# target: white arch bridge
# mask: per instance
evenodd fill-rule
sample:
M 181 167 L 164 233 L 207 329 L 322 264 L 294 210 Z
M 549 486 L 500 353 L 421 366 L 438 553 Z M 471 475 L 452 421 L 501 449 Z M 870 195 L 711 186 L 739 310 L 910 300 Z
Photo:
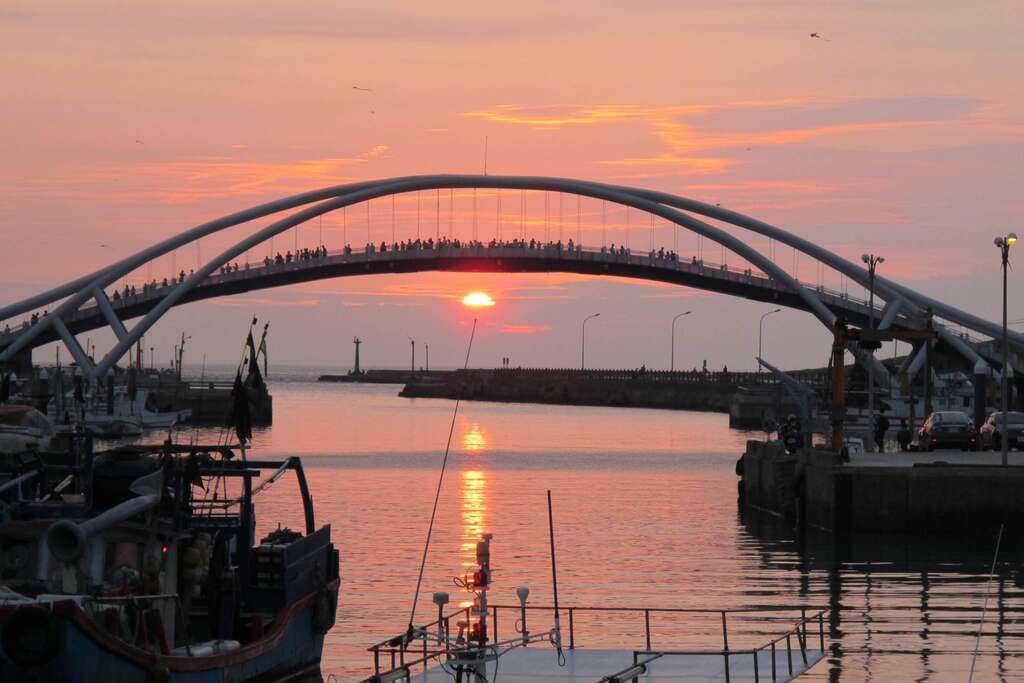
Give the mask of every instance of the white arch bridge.
M 18 354 L 54 340 L 61 340 L 90 379 L 104 376 L 171 307 L 192 301 L 313 280 L 378 273 L 404 273 L 437 270 L 489 272 L 566 272 L 638 278 L 694 287 L 806 310 L 831 330 L 838 316 L 854 324 L 865 324 L 869 310 L 868 303 L 822 287 L 801 282 L 751 244 L 754 234 L 776 241 L 863 286 L 869 287 L 868 270 L 792 233 L 725 208 L 666 193 L 574 179 L 521 176 L 426 175 L 361 182 L 315 190 L 267 203 L 199 225 L 82 277 L 0 309 L 0 321 L 9 321 L 0 337 L 0 363 L 13 360 Z M 524 231 L 513 239 L 471 240 L 447 237 L 367 244 L 363 249 L 315 250 L 282 262 L 270 260 L 236 269 L 231 265 L 253 248 L 313 219 L 353 205 L 402 194 L 441 189 L 552 192 L 595 199 L 644 212 L 724 247 L 751 265 L 741 270 L 652 249 L 639 253 L 621 248 L 585 247 L 578 242 L 528 239 Z M 921 328 L 932 317 L 941 344 L 963 357 L 971 366 L 999 364 L 990 354 L 994 344 L 980 344 L 953 328 L 960 328 L 980 337 L 999 338 L 1002 327 L 877 275 L 873 286 L 879 305 L 873 313 L 879 328 Z M 248 235 L 187 275 L 122 293 L 116 289 L 119 282 L 165 255 L 215 233 L 289 210 L 295 211 Z M 77 333 L 109 326 L 118 341 L 95 362 L 75 339 Z M 888 370 L 852 343 L 850 351 L 870 367 L 883 386 L 892 381 Z M 913 376 L 923 364 L 922 345 L 899 370 Z M 1010 346 L 1016 357 L 1024 350 L 1024 334 L 1010 331 Z M 705 219 L 737 227 L 752 237 L 744 240 Z M 30 323 L 11 323 L 12 319 L 31 313 Z M 124 321 L 141 318 L 128 329 Z M 498 195 L 499 233 L 501 209 Z

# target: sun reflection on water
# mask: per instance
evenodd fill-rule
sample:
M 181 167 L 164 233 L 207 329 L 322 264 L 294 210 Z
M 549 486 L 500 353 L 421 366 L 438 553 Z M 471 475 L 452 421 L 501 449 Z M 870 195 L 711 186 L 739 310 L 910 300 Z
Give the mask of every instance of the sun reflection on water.
M 486 532 L 489 524 L 488 509 L 487 473 L 479 470 L 466 470 L 461 473 L 462 522 L 461 559 L 460 564 L 467 573 L 476 567 L 476 545 L 482 534 Z M 472 604 L 472 600 L 464 600 L 459 603 L 462 608 Z
M 478 423 L 473 423 L 464 429 L 462 437 L 463 449 L 468 452 L 475 453 L 486 452 L 489 448 L 487 436 Z

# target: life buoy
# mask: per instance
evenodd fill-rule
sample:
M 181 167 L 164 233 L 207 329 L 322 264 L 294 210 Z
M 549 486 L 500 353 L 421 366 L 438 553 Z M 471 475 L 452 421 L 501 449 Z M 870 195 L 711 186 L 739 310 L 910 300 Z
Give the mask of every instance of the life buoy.
M 325 588 L 320 591 L 315 599 L 312 618 L 312 622 L 315 633 L 323 635 L 335 624 L 337 604 L 337 594 L 329 589 Z
M 17 608 L 3 626 L 0 635 L 0 642 L 7 657 L 16 664 L 25 667 L 40 666 L 49 662 L 60 653 L 60 627 L 58 618 L 50 610 L 36 606 L 24 606 Z

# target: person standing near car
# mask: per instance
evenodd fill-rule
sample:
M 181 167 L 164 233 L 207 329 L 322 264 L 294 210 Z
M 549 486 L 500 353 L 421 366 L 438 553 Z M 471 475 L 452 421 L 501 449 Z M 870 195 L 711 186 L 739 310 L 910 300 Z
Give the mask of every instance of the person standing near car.
M 879 453 L 884 453 L 885 451 L 884 443 L 886 434 L 889 428 L 889 422 L 885 415 L 880 413 L 875 424 L 875 432 L 874 437 Z
M 909 450 L 909 446 L 912 440 L 912 436 L 905 418 L 901 418 L 900 422 L 900 426 L 896 436 L 900 450 L 905 452 Z

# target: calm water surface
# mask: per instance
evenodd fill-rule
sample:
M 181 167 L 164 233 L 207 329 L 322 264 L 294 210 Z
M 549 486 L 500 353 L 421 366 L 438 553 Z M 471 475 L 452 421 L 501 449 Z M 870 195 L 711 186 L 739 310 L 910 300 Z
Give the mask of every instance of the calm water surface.
M 825 627 L 834 651 L 806 677 L 822 681 L 967 681 L 995 538 L 987 532 L 973 539 L 853 539 L 836 547 L 827 536 L 799 539 L 775 518 L 741 518 L 736 503 L 735 462 L 750 434 L 728 429 L 726 415 L 667 411 L 464 402 L 458 417 L 416 621 L 433 619 L 432 591 L 448 590 L 456 603 L 469 597 L 452 585 L 452 577 L 473 564 L 474 542 L 483 531 L 493 532 L 494 602 L 513 604 L 516 585 L 531 587 L 531 603 L 551 604 L 545 491 L 554 495 L 561 603 L 565 604 L 723 608 L 775 605 L 822 605 L 835 610 Z M 356 680 L 372 672 L 367 645 L 403 631 L 408 621 L 419 562 L 454 402 L 398 398 L 398 386 L 318 384 L 293 373 L 290 379 L 273 381 L 275 425 L 255 434 L 255 452 L 262 457 L 303 455 L 320 524 L 329 524 L 341 554 L 343 583 L 337 625 L 328 635 L 322 670 L 342 680 Z M 1024 660 L 1011 654 L 1021 648 L 1020 542 L 1006 541 L 988 602 L 988 622 L 974 681 L 1024 679 Z M 617 618 L 577 618 L 577 644 L 642 646 L 642 618 L 628 615 Z M 655 618 L 654 647 L 720 647 L 719 624 L 710 621 Z M 261 532 L 279 524 L 302 528 L 295 482 L 285 478 L 266 491 L 259 511 Z

